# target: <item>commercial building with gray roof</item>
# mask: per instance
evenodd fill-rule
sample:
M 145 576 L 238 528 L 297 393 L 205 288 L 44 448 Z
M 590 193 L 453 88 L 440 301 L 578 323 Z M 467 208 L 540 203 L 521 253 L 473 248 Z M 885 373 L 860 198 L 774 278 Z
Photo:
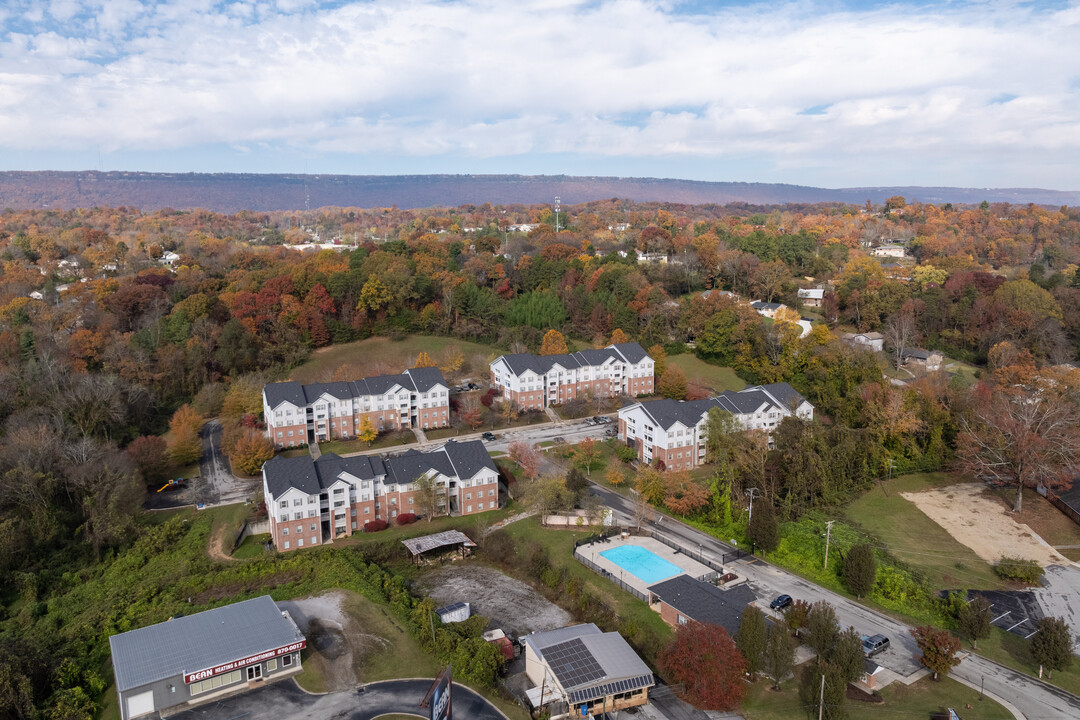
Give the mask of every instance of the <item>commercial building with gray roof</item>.
M 735 426 L 744 430 L 760 430 L 770 434 L 785 417 L 793 416 L 808 420 L 813 418 L 813 406 L 788 383 L 775 383 L 747 388 L 739 392 L 727 391 L 706 399 L 691 401 L 679 401 L 664 399 L 630 404 L 619 411 L 618 431 L 620 439 L 636 449 L 640 460 L 651 463 L 662 463 L 667 469 L 680 470 L 696 467 L 704 459 L 706 426 L 710 411 L 715 408 L 729 414 Z
M 648 704 L 648 689 L 655 684 L 655 679 L 648 667 L 618 632 L 603 633 L 595 624 L 589 623 L 529 634 L 522 639 L 526 661 L 526 675 L 533 686 L 527 690 L 527 696 L 535 709 L 547 707 L 553 716 L 569 711 L 574 715 L 598 714 Z
M 362 456 L 342 457 L 330 452 L 314 460 L 309 456 L 289 458 L 278 456 L 265 463 L 262 470 L 264 493 L 268 509 L 272 540 L 281 551 L 324 544 L 362 529 L 368 523 L 393 522 L 401 515 L 431 514 L 415 482 L 423 476 L 436 480 L 436 514 L 473 514 L 497 508 L 500 502 L 498 483 L 499 472 L 481 441 L 449 441 L 440 448 L 426 453 L 413 449 L 393 457 Z
M 288 613 L 281 611 L 268 595 L 251 599 L 111 636 L 109 640 L 121 718 L 127 720 L 198 704 L 248 689 L 255 683 L 271 681 L 292 675 L 300 670 L 300 652 L 306 645 L 306 640 Z
M 637 342 L 612 344 L 602 349 L 588 349 L 573 353 L 542 356 L 522 353 L 503 355 L 490 362 L 492 386 L 521 407 L 529 409 L 540 409 L 588 396 L 615 397 L 621 395 L 636 396 L 652 394 L 653 390 L 653 360 Z
M 267 384 L 263 390 L 263 412 L 268 435 L 279 447 L 357 437 L 368 424 L 377 431 L 412 427 L 429 428 L 447 426 L 449 422 L 449 387 L 438 367 L 410 368 L 401 374 L 369 377 L 351 381 L 303 384 L 293 381 Z

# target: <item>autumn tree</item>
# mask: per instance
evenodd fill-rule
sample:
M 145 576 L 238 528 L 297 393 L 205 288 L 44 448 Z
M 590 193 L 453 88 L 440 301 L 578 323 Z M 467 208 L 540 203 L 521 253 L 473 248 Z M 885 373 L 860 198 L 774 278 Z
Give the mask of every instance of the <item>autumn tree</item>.
M 668 358 L 667 353 L 663 346 L 659 344 L 654 344 L 648 348 L 648 353 L 654 362 L 654 377 L 658 378 L 662 377 L 667 367 Z
M 564 336 L 558 331 L 550 328 L 544 336 L 542 342 L 539 354 L 542 356 L 565 354 L 569 352 Z
M 894 366 L 898 369 L 903 365 L 908 350 L 918 343 L 918 334 L 913 301 L 908 301 L 895 313 L 888 318 L 883 327 L 883 334 L 886 343 L 893 353 Z
M 650 503 L 654 505 L 658 505 L 663 502 L 664 497 L 666 490 L 666 485 L 664 474 L 652 466 L 644 466 L 638 473 L 636 479 L 636 490 Z
M 844 558 L 842 572 L 845 583 L 850 591 L 854 593 L 860 599 L 870 593 L 876 580 L 876 560 L 871 545 L 862 542 L 850 548 Z
M 615 345 L 629 342 L 629 340 L 621 328 L 616 328 L 612 334 L 608 345 Z
M 769 502 L 761 500 L 757 505 L 748 525 L 747 530 L 747 538 L 764 553 L 771 552 L 778 548 L 780 540 L 779 525 L 774 510 Z
M 692 516 L 699 510 L 707 505 L 709 501 L 708 492 L 701 484 L 695 481 L 688 471 L 684 471 L 666 473 L 665 484 L 664 505 L 673 512 L 686 517 Z
M 538 476 L 541 463 L 541 457 L 539 452 L 532 447 L 529 443 L 522 441 L 513 441 L 508 448 L 508 452 L 510 459 L 518 464 L 522 469 L 524 476 L 528 479 L 532 479 Z
M 461 349 L 456 345 L 448 345 L 442 352 L 439 367 L 442 372 L 448 375 L 451 375 L 460 371 L 464 364 L 464 355 Z
M 584 441 L 576 445 L 573 454 L 574 462 L 586 470 L 587 476 L 591 479 L 591 469 L 599 463 L 601 455 L 601 449 L 591 437 L 587 437 Z
M 621 471 L 617 468 L 611 467 L 605 475 L 606 482 L 616 488 L 620 487 L 625 481 L 625 477 Z
M 369 417 L 364 415 L 357 430 L 357 438 L 366 443 L 370 447 L 374 440 L 378 437 L 379 431 L 374 425 Z
M 756 679 L 756 675 L 762 666 L 767 643 L 767 625 L 764 613 L 754 605 L 748 605 L 743 611 L 739 627 L 734 639 L 746 663 L 746 669 L 752 680 Z
M 957 463 L 960 469 L 978 478 L 1012 486 L 1016 489 L 1014 512 L 1021 513 L 1024 488 L 1040 487 L 1052 490 L 1068 486 L 1080 470 L 1080 408 L 1058 385 L 1039 381 L 1030 387 L 1002 387 L 984 382 L 977 386 L 971 398 L 970 409 L 959 417 L 960 433 L 957 438 Z
M 787 626 L 795 633 L 796 637 L 800 637 L 802 628 L 806 626 L 807 619 L 811 608 L 810 602 L 800 599 L 796 599 L 785 611 L 784 616 L 784 620 Z
M 1073 663 L 1073 638 L 1069 627 L 1064 619 L 1055 617 L 1043 617 L 1036 622 L 1036 632 L 1031 642 L 1031 652 L 1034 659 L 1040 666 L 1041 671 L 1044 667 L 1048 672 L 1048 677 L 1052 677 L 1052 671 L 1064 671 Z
M 991 631 L 992 616 L 991 603 L 982 595 L 976 595 L 971 601 L 967 603 L 960 609 L 957 619 L 958 627 L 962 635 L 968 639 L 972 644 L 973 649 L 977 650 L 977 640 L 987 638 Z
M 675 639 L 661 651 L 657 658 L 658 668 L 674 683 L 685 687 L 684 698 L 699 709 L 726 711 L 739 707 L 744 693 L 744 676 L 746 663 L 727 631 L 719 625 L 692 622 L 678 627 Z
M 919 626 L 910 631 L 922 655 L 919 659 L 923 666 L 932 671 L 934 680 L 938 680 L 940 676 L 946 675 L 951 669 L 960 663 L 960 659 L 956 656 L 961 648 L 960 641 L 947 631 L 927 626 Z
M 248 413 L 258 415 L 263 409 L 262 391 L 265 383 L 262 378 L 248 375 L 238 378 L 230 384 L 222 402 L 221 413 L 222 417 L 229 419 L 239 419 Z
M 418 355 L 416 361 L 412 367 L 416 368 L 436 367 L 437 364 L 426 351 L 421 351 Z
M 685 399 L 687 391 L 687 380 L 685 374 L 678 366 L 670 365 L 666 369 L 659 381 L 657 389 L 664 398 L 679 400 Z
M 199 460 L 202 454 L 202 442 L 199 434 L 203 424 L 202 418 L 197 415 L 190 405 L 184 404 L 175 412 L 170 421 L 170 431 L 169 454 L 175 464 L 179 466 L 189 465 Z
M 511 422 L 517 418 L 519 412 L 518 405 L 511 399 L 507 398 L 497 402 L 497 410 L 499 415 L 508 427 Z
M 274 445 L 263 433 L 253 430 L 247 430 L 237 441 L 230 459 L 237 469 L 245 475 L 252 476 L 259 473 L 263 464 L 274 457 Z
M 152 483 L 165 477 L 168 463 L 168 449 L 166 439 L 156 436 L 139 436 L 126 448 L 126 453 L 146 482 Z
M 439 506 L 441 485 L 435 476 L 431 474 L 425 474 L 413 479 L 412 485 L 417 506 L 426 517 L 429 523 L 439 512 Z
M 568 508 L 570 503 L 570 494 L 567 490 L 564 478 L 553 475 L 536 478 L 527 484 L 522 499 L 523 505 L 536 511 L 540 516 L 542 524 L 546 524 L 546 517 Z

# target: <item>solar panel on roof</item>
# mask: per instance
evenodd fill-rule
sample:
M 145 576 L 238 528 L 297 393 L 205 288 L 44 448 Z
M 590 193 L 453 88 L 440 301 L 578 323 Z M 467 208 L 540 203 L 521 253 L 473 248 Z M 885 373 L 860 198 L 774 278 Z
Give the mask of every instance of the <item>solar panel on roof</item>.
M 596 681 L 605 677 L 603 669 L 583 643 L 581 639 L 577 638 L 547 648 L 543 651 L 544 659 L 564 688 L 570 688 Z

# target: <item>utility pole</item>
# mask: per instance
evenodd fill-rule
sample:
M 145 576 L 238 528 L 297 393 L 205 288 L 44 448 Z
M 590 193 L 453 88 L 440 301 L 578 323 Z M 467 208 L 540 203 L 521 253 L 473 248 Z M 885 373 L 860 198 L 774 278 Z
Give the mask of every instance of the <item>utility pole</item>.
M 827 570 L 828 556 L 829 552 L 829 548 L 831 537 L 831 527 L 835 520 L 831 520 L 826 522 L 827 528 L 827 532 L 826 539 L 827 539 L 825 552 L 824 565 L 824 569 Z
M 819 715 L 818 720 L 823 720 L 824 696 L 825 677 L 822 673 L 819 707 Z
M 749 508 L 748 525 L 752 518 L 752 510 L 753 502 L 756 496 L 755 493 L 759 492 L 759 488 L 751 488 L 745 491 L 748 496 L 750 500 L 749 504 Z

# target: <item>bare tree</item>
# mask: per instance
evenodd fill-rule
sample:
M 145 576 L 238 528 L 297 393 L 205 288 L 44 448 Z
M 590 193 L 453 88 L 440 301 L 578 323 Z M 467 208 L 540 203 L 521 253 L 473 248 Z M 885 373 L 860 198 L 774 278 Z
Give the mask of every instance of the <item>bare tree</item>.
M 970 409 L 959 418 L 961 432 L 957 439 L 957 463 L 959 468 L 984 480 L 1011 485 L 1017 489 L 1014 512 L 1021 513 L 1023 487 L 1040 487 L 1052 489 L 1068 486 L 1080 470 L 1080 410 L 1074 400 L 1066 396 L 1060 386 L 1043 381 L 1036 381 L 1030 386 L 1003 387 L 983 382 L 975 389 Z
M 918 342 L 918 335 L 913 307 L 909 301 L 898 311 L 888 318 L 883 328 L 883 334 L 893 354 L 896 369 L 900 368 L 907 350 Z
M 439 510 L 438 504 L 440 493 L 441 485 L 433 475 L 424 474 L 415 479 L 412 483 L 416 494 L 415 496 L 419 506 L 427 517 L 429 523 Z

